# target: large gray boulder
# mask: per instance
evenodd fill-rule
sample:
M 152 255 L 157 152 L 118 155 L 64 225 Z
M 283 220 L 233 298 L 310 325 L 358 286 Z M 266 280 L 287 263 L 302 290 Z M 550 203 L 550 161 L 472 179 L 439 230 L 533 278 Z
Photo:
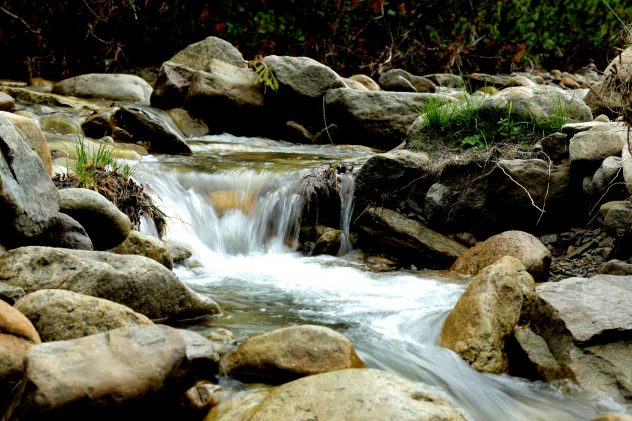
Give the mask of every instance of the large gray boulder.
M 96 191 L 82 188 L 71 188 L 59 190 L 60 210 L 80 223 L 92 241 L 95 250 L 106 250 L 123 242 L 128 236 L 131 230 L 131 223 L 128 217 L 111 202 Z
M 602 123 L 592 127 L 588 130 L 582 131 L 576 134 L 570 139 L 569 146 L 569 156 L 570 160 L 573 165 L 582 164 L 586 166 L 590 166 L 596 169 L 603 160 L 611 156 L 621 156 L 622 151 L 627 139 L 627 128 L 624 124 L 618 123 Z
M 260 394 L 259 404 L 254 404 L 246 398 L 237 397 L 222 403 L 211 411 L 208 418 L 219 421 L 241 419 L 248 419 L 254 421 L 300 420 L 346 420 L 350 421 L 377 420 L 388 420 L 415 421 L 422 420 L 445 421 L 462 421 L 466 419 L 454 406 L 427 386 L 417 383 L 413 383 L 395 374 L 373 369 L 347 369 L 306 377 L 283 385 L 274 389 L 268 395 Z
M 576 122 L 591 121 L 593 117 L 591 111 L 581 98 L 571 92 L 548 85 L 537 85 L 526 87 L 522 86 L 506 88 L 487 98 L 481 105 L 481 110 L 485 113 L 496 118 L 502 118 L 507 117 L 511 105 L 511 115 L 518 120 L 522 119 L 528 121 L 533 118 L 540 119 L 551 119 L 562 113 L 567 117 L 569 122 Z
M 367 207 L 356 223 L 360 231 L 360 240 L 371 247 L 389 254 L 402 262 L 418 264 L 424 267 L 445 269 L 451 265 L 467 248 L 461 244 L 441 234 L 426 227 L 418 221 L 407 218 L 399 213 L 386 208 L 376 207 Z
M 91 239 L 81 224 L 70 216 L 62 212 L 58 212 L 53 219 L 52 225 L 43 235 L 38 238 L 37 244 L 45 246 L 84 250 L 93 250 L 94 248 Z
M 13 397 L 13 403 L 2 420 L 29 420 L 90 419 L 95 420 L 118 419 L 179 419 L 174 410 L 177 406 L 180 395 L 188 386 L 187 377 L 191 372 L 191 362 L 188 358 L 186 341 L 178 329 L 160 325 L 147 325 L 121 328 L 73 340 L 50 342 L 32 347 L 26 354 L 24 379 Z
M 15 304 L 15 308 L 27 317 L 34 325 L 44 342 L 73 339 L 91 335 L 121 327 L 153 323 L 145 316 L 135 312 L 128 307 L 111 301 L 65 290 L 57 289 L 44 289 L 27 294 Z
M 589 389 L 607 393 L 613 396 L 628 400 L 632 398 L 632 340 L 632 314 L 629 303 L 632 298 L 632 276 L 597 275 L 590 278 L 570 278 L 554 283 L 544 283 L 537 286 L 536 291 L 537 298 L 530 322 L 532 330 L 545 340 L 551 353 L 566 373 L 566 377 Z
M 131 134 L 133 142 L 140 143 L 138 142 L 149 144 L 148 151 L 154 153 L 179 154 L 192 154 L 192 150 L 179 134 L 161 118 L 152 111 L 148 109 L 135 106 L 123 106 L 116 111 L 113 116 L 119 127 Z
M 32 243 L 52 225 L 55 216 L 59 209 L 59 194 L 40 158 L 22 138 L 12 122 L 5 117 L 0 115 L 0 216 L 0 243 L 10 246 Z
M 409 128 L 419 115 L 417 110 L 430 100 L 437 101 L 441 103 L 457 100 L 442 94 L 423 93 L 372 91 L 361 91 L 349 89 L 332 89 L 325 94 L 325 117 L 327 124 L 334 124 L 338 129 L 331 132 L 333 143 L 360 144 L 383 150 L 389 150 L 404 142 Z
M 182 107 L 183 105 L 193 76 L 197 70 L 184 65 L 168 61 L 162 64 L 155 83 L 151 98 L 151 102 L 152 106 L 167 109 L 175 107 Z
M 246 65 L 245 61 L 241 53 L 230 43 L 218 37 L 210 36 L 203 40 L 189 45 L 185 48 L 177 53 L 167 61 L 182 65 L 195 70 L 208 71 L 214 60 L 219 60 L 230 64 L 234 66 L 243 67 Z
M 268 383 L 280 384 L 300 377 L 349 368 L 362 368 L 367 367 L 356 353 L 352 343 L 344 336 L 327 327 L 310 325 L 301 325 L 279 329 L 249 338 L 240 344 L 238 348 L 228 356 L 224 364 L 226 371 L 230 376 L 247 381 L 259 380 Z
M 510 256 L 505 256 L 481 271 L 470 284 L 444 322 L 438 346 L 449 348 L 458 354 L 474 368 L 482 372 L 493 373 L 505 373 L 509 367 L 506 352 L 506 344 L 523 312 L 528 313 L 532 307 L 535 299 L 535 283 L 520 261 Z
M 536 281 L 542 281 L 546 280 L 551 262 L 551 253 L 538 238 L 524 231 L 511 230 L 493 236 L 469 249 L 459 256 L 450 269 L 468 275 L 476 275 L 487 266 L 493 263 L 503 256 L 511 256 L 519 260 Z
M 83 98 L 99 99 L 109 101 L 121 101 L 138 103 L 144 105 L 149 105 L 152 89 L 150 85 L 144 80 L 138 76 L 126 74 L 100 74 L 95 73 L 81 75 L 63 80 L 57 83 L 53 87 L 53 93 L 68 96 L 73 96 Z
M 142 256 L 121 255 L 105 252 L 97 252 L 32 246 L 11 250 L 0 257 L 0 281 L 22 288 L 28 293 L 44 289 L 62 289 L 106 299 L 124 305 L 152 319 L 193 317 L 201 315 L 221 313 L 221 309 L 213 300 L 195 293 L 166 268 L 153 260 Z

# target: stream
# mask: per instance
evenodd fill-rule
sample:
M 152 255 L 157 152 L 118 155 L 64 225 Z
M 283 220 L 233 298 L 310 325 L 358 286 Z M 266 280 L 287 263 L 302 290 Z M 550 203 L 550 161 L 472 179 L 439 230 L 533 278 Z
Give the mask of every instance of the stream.
M 350 338 L 361 356 L 369 366 L 395 372 L 411 380 L 427 383 L 451 400 L 472 420 L 587 420 L 603 411 L 626 411 L 609 397 L 588 392 L 568 383 L 554 384 L 528 381 L 515 377 L 479 374 L 451 352 L 436 345 L 443 321 L 466 287 L 464 281 L 448 277 L 443 273 L 420 270 L 372 271 L 351 253 L 340 257 L 328 256 L 306 257 L 291 249 L 299 228 L 297 220 L 302 198 L 294 192 L 297 184 L 310 170 L 336 163 L 345 163 L 359 168 L 372 154 L 369 149 L 357 147 L 297 145 L 265 139 L 221 135 L 190 140 L 195 156 L 150 156 L 142 158 L 134 176 L 145 185 L 168 217 L 167 238 L 189 244 L 194 250 L 193 260 L 198 264 L 174 269 L 177 275 L 198 292 L 212 297 L 224 308 L 224 315 L 218 319 L 203 319 L 186 327 L 203 333 L 219 326 L 233 331 L 239 339 L 288 325 L 308 323 L 329 326 Z M 348 227 L 352 203 L 353 182 L 341 180 L 343 228 Z M 218 195 L 228 195 L 229 206 L 219 204 Z M 343 253 L 350 248 L 343 235 Z M 150 225 L 142 229 L 151 233 Z

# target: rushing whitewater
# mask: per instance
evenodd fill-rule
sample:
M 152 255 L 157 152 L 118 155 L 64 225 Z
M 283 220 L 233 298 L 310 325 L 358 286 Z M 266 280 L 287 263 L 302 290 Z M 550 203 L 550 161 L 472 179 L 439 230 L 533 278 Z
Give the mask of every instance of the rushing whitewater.
M 353 202 L 353 178 L 347 174 L 339 178 L 341 195 L 340 225 L 343 232 L 340 256 L 305 257 L 296 252 L 300 215 L 304 200 L 295 188 L 310 169 L 342 161 L 357 164 L 369 156 L 371 152 L 334 147 L 298 146 L 268 140 L 216 136 L 203 139 L 194 145 L 196 156 L 183 158 L 167 157 L 144 159 L 136 175 L 148 188 L 168 218 L 168 237 L 192 245 L 197 268 L 176 268 L 177 275 L 199 292 L 211 295 L 226 310 L 223 318 L 190 327 L 197 330 L 226 326 L 241 338 L 290 324 L 307 323 L 327 325 L 348 336 L 369 366 L 395 372 L 412 380 L 430 384 L 454 402 L 471 420 L 587 420 L 603 410 L 625 411 L 608 397 L 591 394 L 566 383 L 555 385 L 504 376 L 483 375 L 472 369 L 452 352 L 435 346 L 442 323 L 464 289 L 463 283 L 431 272 L 403 271 L 384 273 L 371 272 L 352 256 L 349 235 Z

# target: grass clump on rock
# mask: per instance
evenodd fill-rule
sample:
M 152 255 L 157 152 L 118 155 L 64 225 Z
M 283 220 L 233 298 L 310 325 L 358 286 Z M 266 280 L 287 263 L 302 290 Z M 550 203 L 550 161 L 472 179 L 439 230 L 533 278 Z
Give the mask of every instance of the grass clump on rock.
M 88 150 L 83 141 L 79 140 L 76 147 L 76 160 L 73 172 L 69 171 L 65 174 L 59 174 L 53 177 L 53 181 L 58 189 L 71 188 L 85 188 L 97 191 L 115 205 L 120 210 L 128 216 L 134 228 L 138 229 L 143 216 L 152 220 L 161 236 L 163 235 L 166 228 L 165 215 L 154 204 L 145 191 L 143 186 L 135 182 L 131 177 L 134 169 L 126 163 L 122 164 L 117 159 L 114 151 L 102 143 L 97 150 Z

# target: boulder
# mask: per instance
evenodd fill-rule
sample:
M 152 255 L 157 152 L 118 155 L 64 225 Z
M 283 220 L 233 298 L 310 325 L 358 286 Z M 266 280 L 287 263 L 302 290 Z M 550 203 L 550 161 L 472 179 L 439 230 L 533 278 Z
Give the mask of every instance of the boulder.
M 403 149 L 381 154 L 377 154 L 369 158 L 356 174 L 355 183 L 354 199 L 356 203 L 355 207 L 359 213 L 367 206 L 377 204 L 405 213 L 409 211 L 422 214 L 424 206 L 424 197 L 434 178 L 430 169 L 431 165 L 430 159 L 426 153 Z
M 144 256 L 156 261 L 171 270 L 173 267 L 173 260 L 171 254 L 163 241 L 153 236 L 145 234 L 135 230 L 132 230 L 124 241 L 113 249 L 112 252 L 124 255 L 137 255 Z
M 94 73 L 81 75 L 63 80 L 57 83 L 53 87 L 53 93 L 68 96 L 73 96 L 81 98 L 99 99 L 107 101 L 121 101 L 138 103 L 144 105 L 149 105 L 152 88 L 147 82 L 138 76 L 126 74 L 100 74 Z
M 176 107 L 182 107 L 186 98 L 192 77 L 196 70 L 183 64 L 167 61 L 162 64 L 154 86 L 151 98 L 151 102 L 152 106 L 165 109 Z
M 417 110 L 426 102 L 432 100 L 443 103 L 456 100 L 443 94 L 423 93 L 372 91 L 362 91 L 347 89 L 330 89 L 325 96 L 325 116 L 327 124 L 334 124 L 339 128 L 333 134 L 333 143 L 359 144 L 383 150 L 390 150 L 405 141 L 406 134 L 410 126 L 419 115 Z
M 70 216 L 62 212 L 58 212 L 53 219 L 51 227 L 42 235 L 38 239 L 37 244 L 47 246 L 83 250 L 93 250 L 93 246 L 92 241 L 81 224 Z
M 319 236 L 315 243 L 311 255 L 320 255 L 324 254 L 333 255 L 337 255 L 341 245 L 341 241 L 343 234 L 342 230 L 333 229 L 325 232 Z
M 622 169 L 623 163 L 621 158 L 617 156 L 610 156 L 605 159 L 594 174 L 589 185 L 589 191 L 584 190 L 584 192 L 597 198 L 601 202 L 626 199 L 630 196 L 626 188 Z
M 395 374 L 374 369 L 348 369 L 311 376 L 288 383 L 274 389 L 268 395 L 260 394 L 262 398 L 245 407 L 243 401 L 249 400 L 238 396 L 215 407 L 205 420 L 223 420 L 248 419 L 253 421 L 276 420 L 341 420 L 356 421 L 372 419 L 379 420 L 412 420 L 462 421 L 466 419 L 454 406 L 426 385 L 411 382 Z
M 103 332 L 121 327 L 148 324 L 153 323 L 145 316 L 135 312 L 126 306 L 107 300 L 60 289 L 44 289 L 27 294 L 16 303 L 15 308 L 24 314 L 34 325 L 43 342 L 74 339 Z
M 353 89 L 364 91 L 369 90 L 367 87 L 360 82 L 356 81 L 357 80 L 347 78 L 343 78 L 343 79 L 345 83 L 348 88 Z
M 621 156 L 623 147 L 626 143 L 627 137 L 627 127 L 620 123 L 602 123 L 593 127 L 588 130 L 577 133 L 570 139 L 569 148 L 569 158 L 572 165 L 579 165 L 590 166 L 596 169 L 603 160 L 611 156 Z
M 516 326 L 513 332 L 513 336 L 519 348 L 524 355 L 520 356 L 509 347 L 508 351 L 509 365 L 509 374 L 513 375 L 537 380 L 546 379 L 550 381 L 558 379 L 568 378 L 570 374 L 568 370 L 559 363 L 552 354 L 546 342 L 543 338 L 532 331 L 529 326 Z
M 177 53 L 167 61 L 182 65 L 196 70 L 207 71 L 212 65 L 213 61 L 218 60 L 228 63 L 234 66 L 245 67 L 246 63 L 241 53 L 230 43 L 218 37 L 210 36 L 200 41 L 192 44 Z
M 361 84 L 365 87 L 370 91 L 380 91 L 381 89 L 379 85 L 370 77 L 366 75 L 362 74 L 357 74 L 349 77 L 348 79 L 355 81 Z
M 171 240 L 166 240 L 165 244 L 172 258 L 173 263 L 176 264 L 182 263 L 191 257 L 193 253 L 192 247 L 189 245 L 184 243 Z
M 210 134 L 210 132 L 208 127 L 201 119 L 191 116 L 188 111 L 182 108 L 174 108 L 167 110 L 167 112 L 181 132 L 187 137 L 198 137 Z
M 487 266 L 493 263 L 503 256 L 512 256 L 520 261 L 535 280 L 539 282 L 546 280 L 551 262 L 551 253 L 538 238 L 526 232 L 514 230 L 495 235 L 469 249 L 459 256 L 450 269 L 467 275 L 476 275 Z
M 568 373 L 567 377 L 585 387 L 596 391 L 605 392 L 612 396 L 627 400 L 632 399 L 632 345 L 631 339 L 632 317 L 629 301 L 632 297 L 632 276 L 597 275 L 590 278 L 570 278 L 554 283 L 542 283 L 536 289 L 537 300 L 530 322 L 531 329 L 546 341 L 549 349 L 558 362 Z
M 434 74 L 427 74 L 423 76 L 432 81 L 435 85 L 443 87 L 454 88 L 459 88 L 465 86 L 463 78 L 461 75 L 456 75 L 452 73 L 438 73 Z
M 192 150 L 176 131 L 154 112 L 147 109 L 134 106 L 123 106 L 116 111 L 113 116 L 119 127 L 131 134 L 133 142 L 138 143 L 145 143 L 149 145 L 148 151 L 154 153 L 179 154 L 192 154 Z
M 42 420 L 77 419 L 105 420 L 110 419 L 178 419 L 176 412 L 180 395 L 188 387 L 187 380 L 191 365 L 187 358 L 185 340 L 177 329 L 160 325 L 145 325 L 121 328 L 73 340 L 50 342 L 32 347 L 26 354 L 24 380 L 4 418 L 18 421 L 34 419 Z
M 51 226 L 54 218 L 59 209 L 59 197 L 58 192 L 40 158 L 23 139 L 13 122 L 0 114 L 0 216 L 0 230 L 3 244 L 9 246 L 31 243 Z
M 16 130 L 22 138 L 40 158 L 49 176 L 52 175 L 52 164 L 50 151 L 44 134 L 35 120 L 12 113 L 4 112 L 0 111 L 0 116 L 5 117 L 12 122 Z
M 462 77 L 465 84 L 472 92 L 486 87 L 493 87 L 501 90 L 512 87 L 531 86 L 537 85 L 536 83 L 527 78 L 511 75 L 493 75 L 481 73 L 471 73 Z
M 44 289 L 62 289 L 106 299 L 124 305 L 152 319 L 173 318 L 186 318 L 209 314 L 216 314 L 222 311 L 212 299 L 197 294 L 180 281 L 173 273 L 155 261 L 143 256 L 121 255 L 104 252 L 96 252 L 32 246 L 11 250 L 0 257 L 0 281 L 22 288 L 28 293 Z
M 15 99 L 11 96 L 3 92 L 0 92 L 0 111 L 13 112 L 15 109 Z
M 568 158 L 569 152 L 568 150 L 569 146 L 569 139 L 567 135 L 563 133 L 557 132 L 546 136 L 540 140 L 539 144 L 540 144 L 544 153 L 546 153 L 549 158 L 556 163 L 560 163 L 563 160 Z
M 60 210 L 80 223 L 88 234 L 96 250 L 105 250 L 114 247 L 122 242 L 127 238 L 132 227 L 129 218 L 112 203 L 96 191 L 82 188 L 70 188 L 59 190 Z
M 380 74 L 379 83 L 382 89 L 389 91 L 415 92 L 424 93 L 432 93 L 436 91 L 437 87 L 431 80 L 421 76 L 416 76 L 401 69 L 392 69 Z
M 246 381 L 260 381 L 277 384 L 282 383 L 306 376 L 349 368 L 362 368 L 366 366 L 356 353 L 352 344 L 346 337 L 326 327 L 311 325 L 301 325 L 279 329 L 249 338 L 240 344 L 238 348 L 226 358 L 224 365 L 227 375 Z
M 257 82 L 257 74 L 249 68 L 241 68 L 219 61 L 213 61 L 206 72 L 197 71 L 192 75 L 184 106 L 193 114 L 203 119 L 213 134 L 217 134 L 227 132 L 246 135 L 256 135 L 265 130 L 267 120 L 264 116 L 264 86 Z M 244 126 L 244 120 L 250 121 Z
M 597 268 L 597 274 L 618 275 L 632 275 L 632 264 L 617 259 L 613 259 L 604 263 Z
M 567 117 L 569 122 L 576 122 L 591 121 L 593 118 L 590 110 L 583 101 L 571 92 L 548 86 L 535 85 L 527 87 L 512 87 L 504 89 L 484 100 L 481 106 L 481 112 L 495 118 L 502 118 L 507 117 L 511 106 L 511 115 L 519 120 L 524 119 L 528 121 L 533 118 L 540 119 L 551 119 L 562 113 Z
M 444 322 L 439 341 L 439 346 L 451 349 L 478 371 L 489 373 L 507 373 L 508 363 L 506 352 L 506 343 L 522 315 L 528 314 L 533 305 L 535 283 L 520 261 L 510 256 L 505 256 L 483 269 L 470 284 Z
M 23 297 L 26 293 L 22 288 L 11 285 L 1 282 L 0 283 L 0 300 L 4 301 L 10 305 L 14 305 L 16 301 Z
M 360 231 L 360 241 L 388 254 L 403 262 L 416 264 L 423 267 L 444 269 L 450 266 L 467 248 L 461 244 L 441 234 L 426 227 L 418 221 L 406 217 L 394 211 L 385 208 L 373 207 L 367 207 L 355 224 Z
M 52 114 L 46 115 L 39 117 L 39 123 L 42 131 L 52 134 L 67 135 L 81 136 L 84 134 L 80 124 L 72 117 L 65 113 L 56 113 Z

